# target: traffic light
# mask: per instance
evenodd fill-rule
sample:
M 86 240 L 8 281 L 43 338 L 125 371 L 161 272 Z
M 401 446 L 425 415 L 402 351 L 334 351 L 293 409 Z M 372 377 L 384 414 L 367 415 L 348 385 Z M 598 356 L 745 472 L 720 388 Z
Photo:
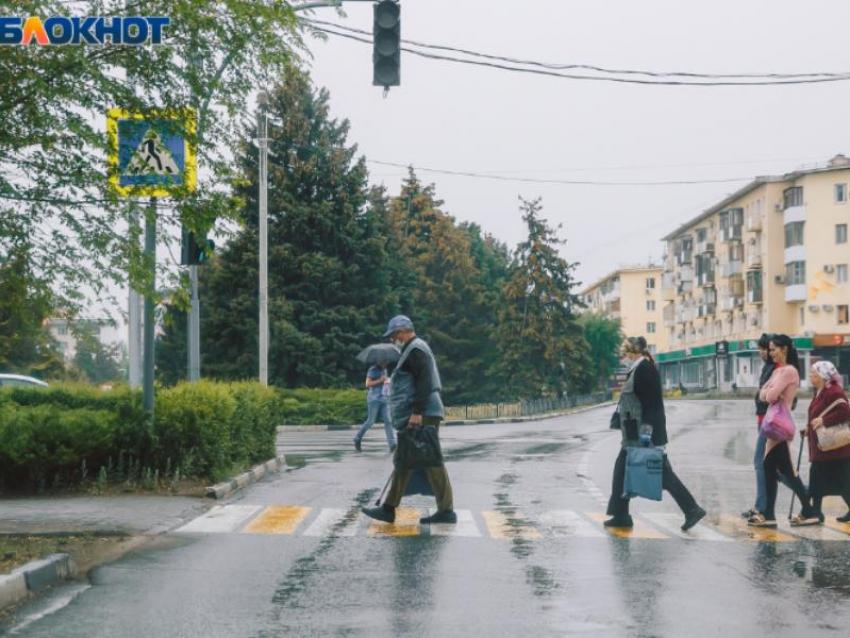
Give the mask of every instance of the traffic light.
M 181 255 L 181 265 L 201 265 L 207 262 L 210 258 L 215 248 L 214 242 L 203 237 L 199 238 L 192 232 L 183 227 L 182 232 Z
M 387 87 L 400 85 L 400 4 L 395 0 L 382 0 L 374 5 L 374 49 L 373 56 L 374 74 L 373 85 Z

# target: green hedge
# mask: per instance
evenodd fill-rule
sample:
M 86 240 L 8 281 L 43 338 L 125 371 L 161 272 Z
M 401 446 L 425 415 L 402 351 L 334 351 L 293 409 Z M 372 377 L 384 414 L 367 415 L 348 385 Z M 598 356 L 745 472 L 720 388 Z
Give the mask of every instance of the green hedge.
M 366 414 L 365 389 L 310 389 L 279 389 L 281 424 L 286 425 L 349 425 L 363 422 Z
M 110 480 L 139 477 L 142 471 L 163 476 L 175 474 L 219 480 L 239 468 L 274 457 L 276 452 L 276 427 L 280 422 L 280 397 L 275 391 L 255 383 L 220 383 L 203 381 L 157 390 L 155 423 L 150 424 L 142 407 L 141 394 L 126 387 L 104 392 L 87 386 L 59 385 L 46 389 L 7 388 L 0 391 L 0 486 L 38 488 L 78 483 L 81 479 L 107 475 Z

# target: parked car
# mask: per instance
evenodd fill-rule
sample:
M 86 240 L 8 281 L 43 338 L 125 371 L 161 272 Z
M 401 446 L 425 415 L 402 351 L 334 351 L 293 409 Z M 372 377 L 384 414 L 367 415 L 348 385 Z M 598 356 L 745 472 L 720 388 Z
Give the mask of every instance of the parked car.
M 49 387 L 49 384 L 43 381 L 28 376 L 13 374 L 0 374 L 0 387 Z

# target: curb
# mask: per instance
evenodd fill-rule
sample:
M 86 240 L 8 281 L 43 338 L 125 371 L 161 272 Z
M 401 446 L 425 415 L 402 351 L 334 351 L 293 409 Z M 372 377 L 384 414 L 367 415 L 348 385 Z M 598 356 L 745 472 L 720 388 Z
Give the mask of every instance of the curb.
M 538 421 L 585 412 L 591 410 L 616 405 L 615 401 L 610 401 L 581 407 L 565 411 L 522 417 L 506 417 L 472 420 L 451 420 L 443 421 L 440 425 L 449 426 L 458 426 L 507 423 L 518 423 Z M 350 430 L 357 430 L 360 425 L 278 425 L 277 434 L 296 432 L 316 432 Z
M 217 500 L 225 497 L 246 486 L 259 480 L 268 473 L 275 472 L 286 466 L 285 459 L 281 456 L 258 465 L 230 480 L 206 488 L 206 496 Z
M 27 598 L 30 592 L 39 592 L 62 581 L 75 578 L 77 574 L 76 566 L 72 558 L 67 554 L 53 554 L 44 559 L 33 561 L 14 570 L 9 575 L 0 575 L 0 611 L 16 604 Z

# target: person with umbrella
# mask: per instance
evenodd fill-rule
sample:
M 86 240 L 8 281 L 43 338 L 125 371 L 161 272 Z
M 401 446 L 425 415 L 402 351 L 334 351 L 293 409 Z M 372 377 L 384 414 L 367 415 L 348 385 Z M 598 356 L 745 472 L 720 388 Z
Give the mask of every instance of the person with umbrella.
M 362 440 L 367 431 L 379 420 L 384 424 L 385 433 L 390 452 L 394 451 L 396 447 L 395 438 L 387 402 L 389 379 L 387 373 L 388 365 L 398 360 L 399 354 L 397 349 L 390 344 L 376 344 L 365 349 L 358 355 L 357 359 L 372 366 L 368 369 L 365 385 L 367 389 L 367 418 L 354 438 L 354 445 L 357 452 L 361 451 Z
M 418 430 L 422 437 L 427 437 L 428 447 L 438 459 L 434 462 L 428 462 L 423 468 L 437 501 L 437 513 L 419 520 L 421 524 L 445 523 L 457 523 L 457 516 L 453 509 L 453 496 L 451 484 L 444 464 L 436 431 L 445 414 L 441 397 L 441 382 L 435 358 L 428 344 L 415 334 L 413 322 L 407 316 L 399 315 L 390 321 L 383 337 L 389 337 L 401 354 L 391 379 L 390 400 L 393 427 L 399 431 L 399 447 L 395 450 L 394 461 L 395 469 L 390 478 L 390 489 L 382 506 L 361 509 L 365 515 L 377 520 L 390 523 L 395 522 L 395 511 L 406 491 L 414 470 L 407 464 L 410 442 Z

